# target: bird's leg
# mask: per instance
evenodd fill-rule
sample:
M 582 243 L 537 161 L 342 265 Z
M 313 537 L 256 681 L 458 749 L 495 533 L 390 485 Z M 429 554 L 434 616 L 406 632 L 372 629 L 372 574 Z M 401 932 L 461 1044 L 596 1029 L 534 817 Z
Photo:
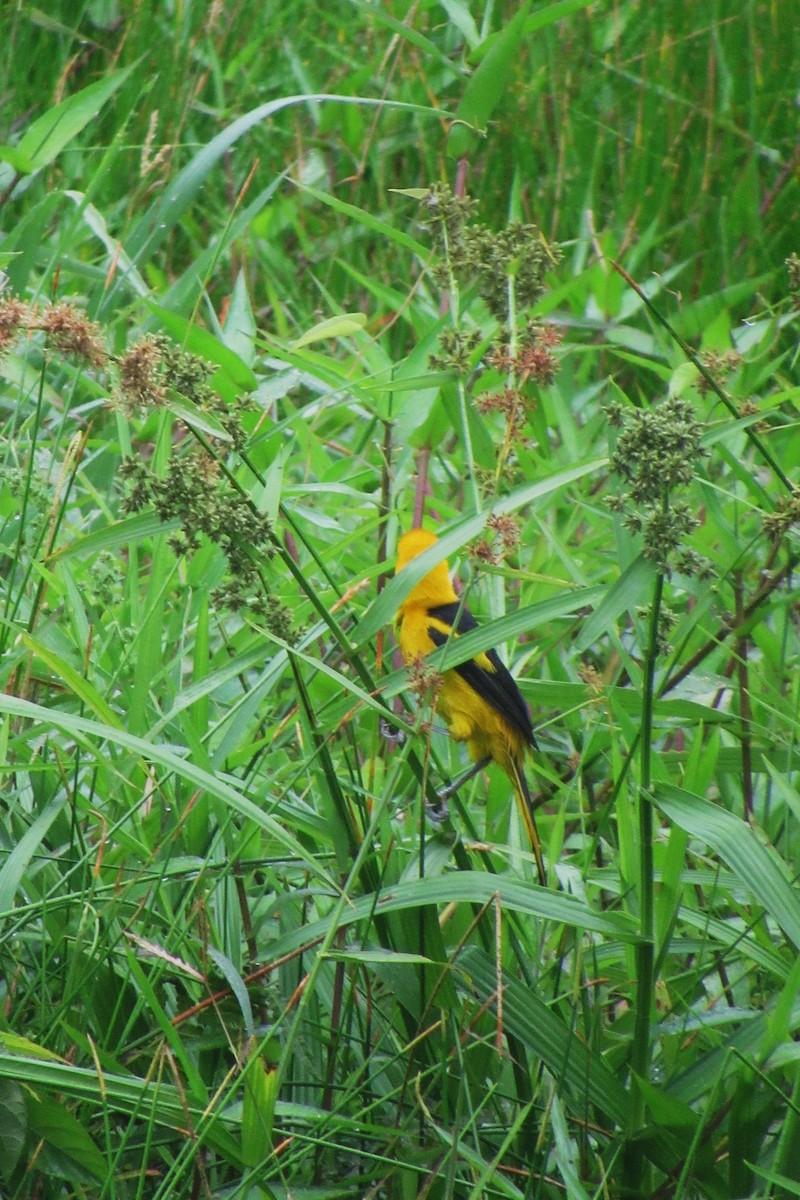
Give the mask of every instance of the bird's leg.
M 447 802 L 461 787 L 481 771 L 491 762 L 491 758 L 487 756 L 478 761 L 437 794 L 438 798 L 438 805 L 435 810 L 431 804 L 426 802 L 426 809 L 431 819 L 435 822 L 440 822 L 446 819 L 449 814 Z

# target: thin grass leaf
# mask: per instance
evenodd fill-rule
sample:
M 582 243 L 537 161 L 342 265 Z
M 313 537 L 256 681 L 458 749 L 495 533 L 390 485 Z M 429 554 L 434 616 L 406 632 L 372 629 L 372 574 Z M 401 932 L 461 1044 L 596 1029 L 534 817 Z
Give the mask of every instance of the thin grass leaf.
M 35 819 L 9 852 L 0 870 L 0 917 L 13 911 L 15 898 L 32 859 L 37 853 L 52 824 L 63 810 L 66 803 L 66 797 L 61 797 L 48 805 Z

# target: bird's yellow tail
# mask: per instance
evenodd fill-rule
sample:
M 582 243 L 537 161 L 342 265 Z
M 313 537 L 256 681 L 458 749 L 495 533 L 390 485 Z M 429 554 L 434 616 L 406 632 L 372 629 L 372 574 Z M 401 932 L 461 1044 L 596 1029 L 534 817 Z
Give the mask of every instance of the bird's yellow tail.
M 508 766 L 508 772 L 512 782 L 519 812 L 526 830 L 536 862 L 539 881 L 542 886 L 546 886 L 546 875 L 540 840 L 536 826 L 532 801 L 526 780 L 521 765 L 516 760 L 511 759 Z

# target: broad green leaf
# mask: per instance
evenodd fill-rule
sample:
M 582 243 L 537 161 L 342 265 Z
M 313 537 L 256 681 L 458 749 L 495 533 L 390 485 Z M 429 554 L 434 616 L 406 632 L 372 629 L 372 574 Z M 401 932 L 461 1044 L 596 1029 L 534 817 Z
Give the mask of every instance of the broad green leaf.
M 0 1055 L 0 1079 L 12 1079 L 39 1093 L 57 1094 L 94 1105 L 102 1104 L 106 1107 L 167 1128 L 186 1129 L 187 1114 L 194 1125 L 202 1121 L 206 1106 L 200 1106 L 188 1100 L 184 1090 L 162 1081 L 152 1081 L 129 1074 L 104 1072 L 101 1086 L 96 1070 L 78 1067 L 66 1062 L 54 1062 L 14 1055 Z M 206 1135 L 210 1143 L 223 1147 L 235 1163 L 239 1157 L 236 1144 L 217 1121 L 209 1129 Z M 82 1149 L 75 1143 L 78 1153 Z
M 13 353 L 0 357 L 0 378 L 4 378 L 17 387 L 29 390 L 35 377 L 30 362 L 24 358 Z M 45 378 L 37 382 L 37 388 L 41 388 L 41 394 L 44 401 L 54 409 L 58 409 L 62 402 L 59 393 Z
M 68 690 L 73 694 L 100 720 L 118 728 L 122 727 L 119 716 L 114 712 L 92 684 L 65 660 L 40 640 L 24 632 L 20 635 L 22 641 L 34 655 L 47 665 L 53 674 L 62 681 Z
M 345 927 L 377 914 L 408 911 L 435 904 L 485 904 L 496 900 L 501 907 L 530 918 L 540 918 L 632 944 L 639 940 L 637 925 L 627 913 L 598 910 L 574 896 L 544 888 L 508 875 L 492 875 L 476 871 L 460 870 L 397 884 L 376 896 L 368 895 L 352 898 L 342 912 L 339 928 Z M 327 934 L 330 929 L 330 919 L 325 919 L 305 925 L 281 938 L 272 949 L 281 954 Z
M 5 1180 L 9 1180 L 19 1161 L 26 1138 L 28 1122 L 24 1090 L 13 1080 L 0 1080 L 0 1126 L 2 1133 L 0 1140 L 0 1177 Z
M 410 197 L 420 201 L 426 198 L 429 194 L 430 188 L 410 187 L 412 188 L 392 188 L 388 189 L 391 193 Z
M 447 153 L 454 157 L 459 158 L 473 151 L 477 145 L 477 133 L 483 133 L 491 116 L 501 99 L 509 82 L 511 64 L 525 31 L 525 25 L 530 7 L 530 0 L 525 0 L 510 21 L 494 38 L 484 58 L 468 82 L 456 110 L 453 124 L 447 141 Z
M 433 961 L 427 956 L 415 953 L 378 949 L 373 950 L 335 951 L 327 951 L 322 957 L 336 961 L 383 965 L 390 964 L 428 964 Z
M 155 512 L 150 511 L 136 514 L 100 528 L 74 540 L 53 554 L 53 559 L 77 557 L 95 554 L 103 550 L 114 550 L 177 530 L 180 526 L 179 519 L 163 522 Z
M 200 431 L 220 441 L 230 443 L 232 439 L 231 435 L 227 432 L 219 419 L 210 411 L 202 410 L 190 400 L 174 390 L 169 392 L 164 401 L 163 406 L 184 422 L 189 427 Z
M 29 126 L 16 148 L 19 154 L 26 156 L 30 163 L 30 171 L 36 171 L 50 164 L 61 152 L 89 123 L 136 68 L 136 63 L 125 69 L 108 75 L 69 97 L 60 104 L 46 112 Z
M 259 381 L 246 363 L 217 337 L 181 315 L 170 311 L 152 303 L 148 303 L 148 307 L 185 350 L 197 355 L 219 368 L 223 379 L 235 391 L 253 391 Z M 214 386 L 220 382 L 215 374 L 211 381 Z
M 418 242 L 402 229 L 398 228 L 362 209 L 330 194 L 309 186 L 304 186 L 302 190 L 305 195 L 312 197 L 337 212 L 349 217 L 358 223 L 414 254 L 423 261 L 429 256 L 429 248 Z M 427 195 L 428 188 L 422 194 Z
M 107 1165 L 104 1157 L 82 1123 L 64 1104 L 40 1094 L 35 1097 L 29 1095 L 27 1103 L 30 1131 L 35 1138 L 43 1140 L 46 1146 L 52 1147 L 68 1161 L 61 1166 L 68 1172 L 71 1163 L 91 1177 L 102 1180 L 107 1176 Z M 80 1174 L 75 1181 L 82 1182 Z
M 707 327 L 726 309 L 735 307 L 744 301 L 749 302 L 758 291 L 769 284 L 771 277 L 768 273 L 757 277 L 744 279 L 722 289 L 717 293 L 709 294 L 681 307 L 672 317 L 673 327 L 685 338 L 690 339 L 704 333 Z
M 459 0 L 438 0 L 445 11 L 450 22 L 462 35 L 472 49 L 480 43 L 480 36 L 475 21 L 466 4 Z
M 273 1126 L 275 1107 L 278 1096 L 279 1074 L 270 1043 L 263 1047 L 251 1041 L 245 1075 L 242 1108 L 242 1154 L 244 1162 L 250 1166 L 256 1166 L 269 1157 L 273 1147 Z
M 699 1098 L 707 1094 L 709 1078 L 718 1078 L 722 1082 L 741 1071 L 743 1062 L 754 1061 L 760 1057 L 764 1045 L 768 1043 L 768 1027 L 773 1006 L 768 1000 L 766 1011 L 757 1013 L 748 1021 L 741 1022 L 732 1032 L 712 1049 L 693 1063 L 676 1079 L 670 1084 L 670 1094 L 689 1104 L 696 1104 Z M 795 1037 L 800 1027 L 800 1002 L 795 1001 L 789 1020 L 789 1032 Z
M 0 1045 L 5 1053 L 14 1054 L 30 1057 L 38 1057 L 52 1061 L 64 1062 L 62 1058 L 48 1049 L 19 1034 L 8 1031 L 0 1031 Z
M 622 1082 L 599 1055 L 588 1048 L 583 1040 L 538 995 L 535 989 L 526 987 L 515 979 L 505 979 L 503 983 L 503 1001 L 504 1019 L 507 1029 L 526 1045 L 534 1059 L 544 1062 L 551 1074 L 577 1098 L 588 1099 L 622 1128 L 628 1118 L 629 1096 Z M 498 982 L 495 963 L 474 946 L 468 946 L 458 961 L 456 969 L 465 973 L 480 1001 L 495 996 Z
M 236 278 L 224 324 L 223 339 L 225 344 L 247 367 L 252 369 L 255 358 L 255 344 L 257 329 L 255 318 L 253 313 L 244 272 L 240 270 Z
M 239 1005 L 244 1024 L 244 1031 L 247 1036 L 253 1036 L 255 1027 L 252 1008 L 246 985 L 240 974 L 229 957 L 214 947 L 209 945 L 207 953 L 227 982 Z
M 641 1089 L 650 1112 L 658 1123 L 667 1127 L 692 1129 L 696 1128 L 699 1120 L 698 1115 L 689 1105 L 671 1095 L 665 1089 L 656 1086 L 648 1081 L 637 1078 L 637 1086 Z M 685 1037 L 688 1033 L 688 1029 L 681 1024 L 680 1030 Z
M 526 19 L 524 33 L 528 35 L 540 29 L 563 20 L 567 17 L 590 6 L 595 0 L 554 0 L 556 1 L 543 7 Z
M 30 156 L 24 153 L 17 147 L 13 147 L 5 145 L 0 145 L 0 162 L 6 162 L 12 167 L 17 174 L 22 175 L 30 174 L 34 170 L 34 166 Z

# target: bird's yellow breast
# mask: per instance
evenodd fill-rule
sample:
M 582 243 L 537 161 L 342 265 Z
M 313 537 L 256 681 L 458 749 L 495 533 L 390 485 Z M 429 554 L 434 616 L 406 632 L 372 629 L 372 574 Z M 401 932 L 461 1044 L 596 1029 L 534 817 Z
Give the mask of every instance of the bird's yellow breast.
M 509 761 L 523 758 L 527 749 L 525 739 L 513 729 L 496 708 L 489 703 L 454 669 L 447 669 L 442 673 L 440 685 L 436 695 L 435 709 L 447 723 L 450 735 L 457 741 L 466 742 L 471 758 L 476 761 L 489 756 L 506 768 Z M 460 636 L 446 624 L 431 616 L 425 607 L 407 605 L 401 610 L 396 623 L 398 642 L 404 659 L 409 665 L 427 656 L 436 646 L 428 631 L 432 627 L 447 636 L 455 638 Z M 486 672 L 494 673 L 494 667 L 486 655 L 480 653 L 475 660 Z

